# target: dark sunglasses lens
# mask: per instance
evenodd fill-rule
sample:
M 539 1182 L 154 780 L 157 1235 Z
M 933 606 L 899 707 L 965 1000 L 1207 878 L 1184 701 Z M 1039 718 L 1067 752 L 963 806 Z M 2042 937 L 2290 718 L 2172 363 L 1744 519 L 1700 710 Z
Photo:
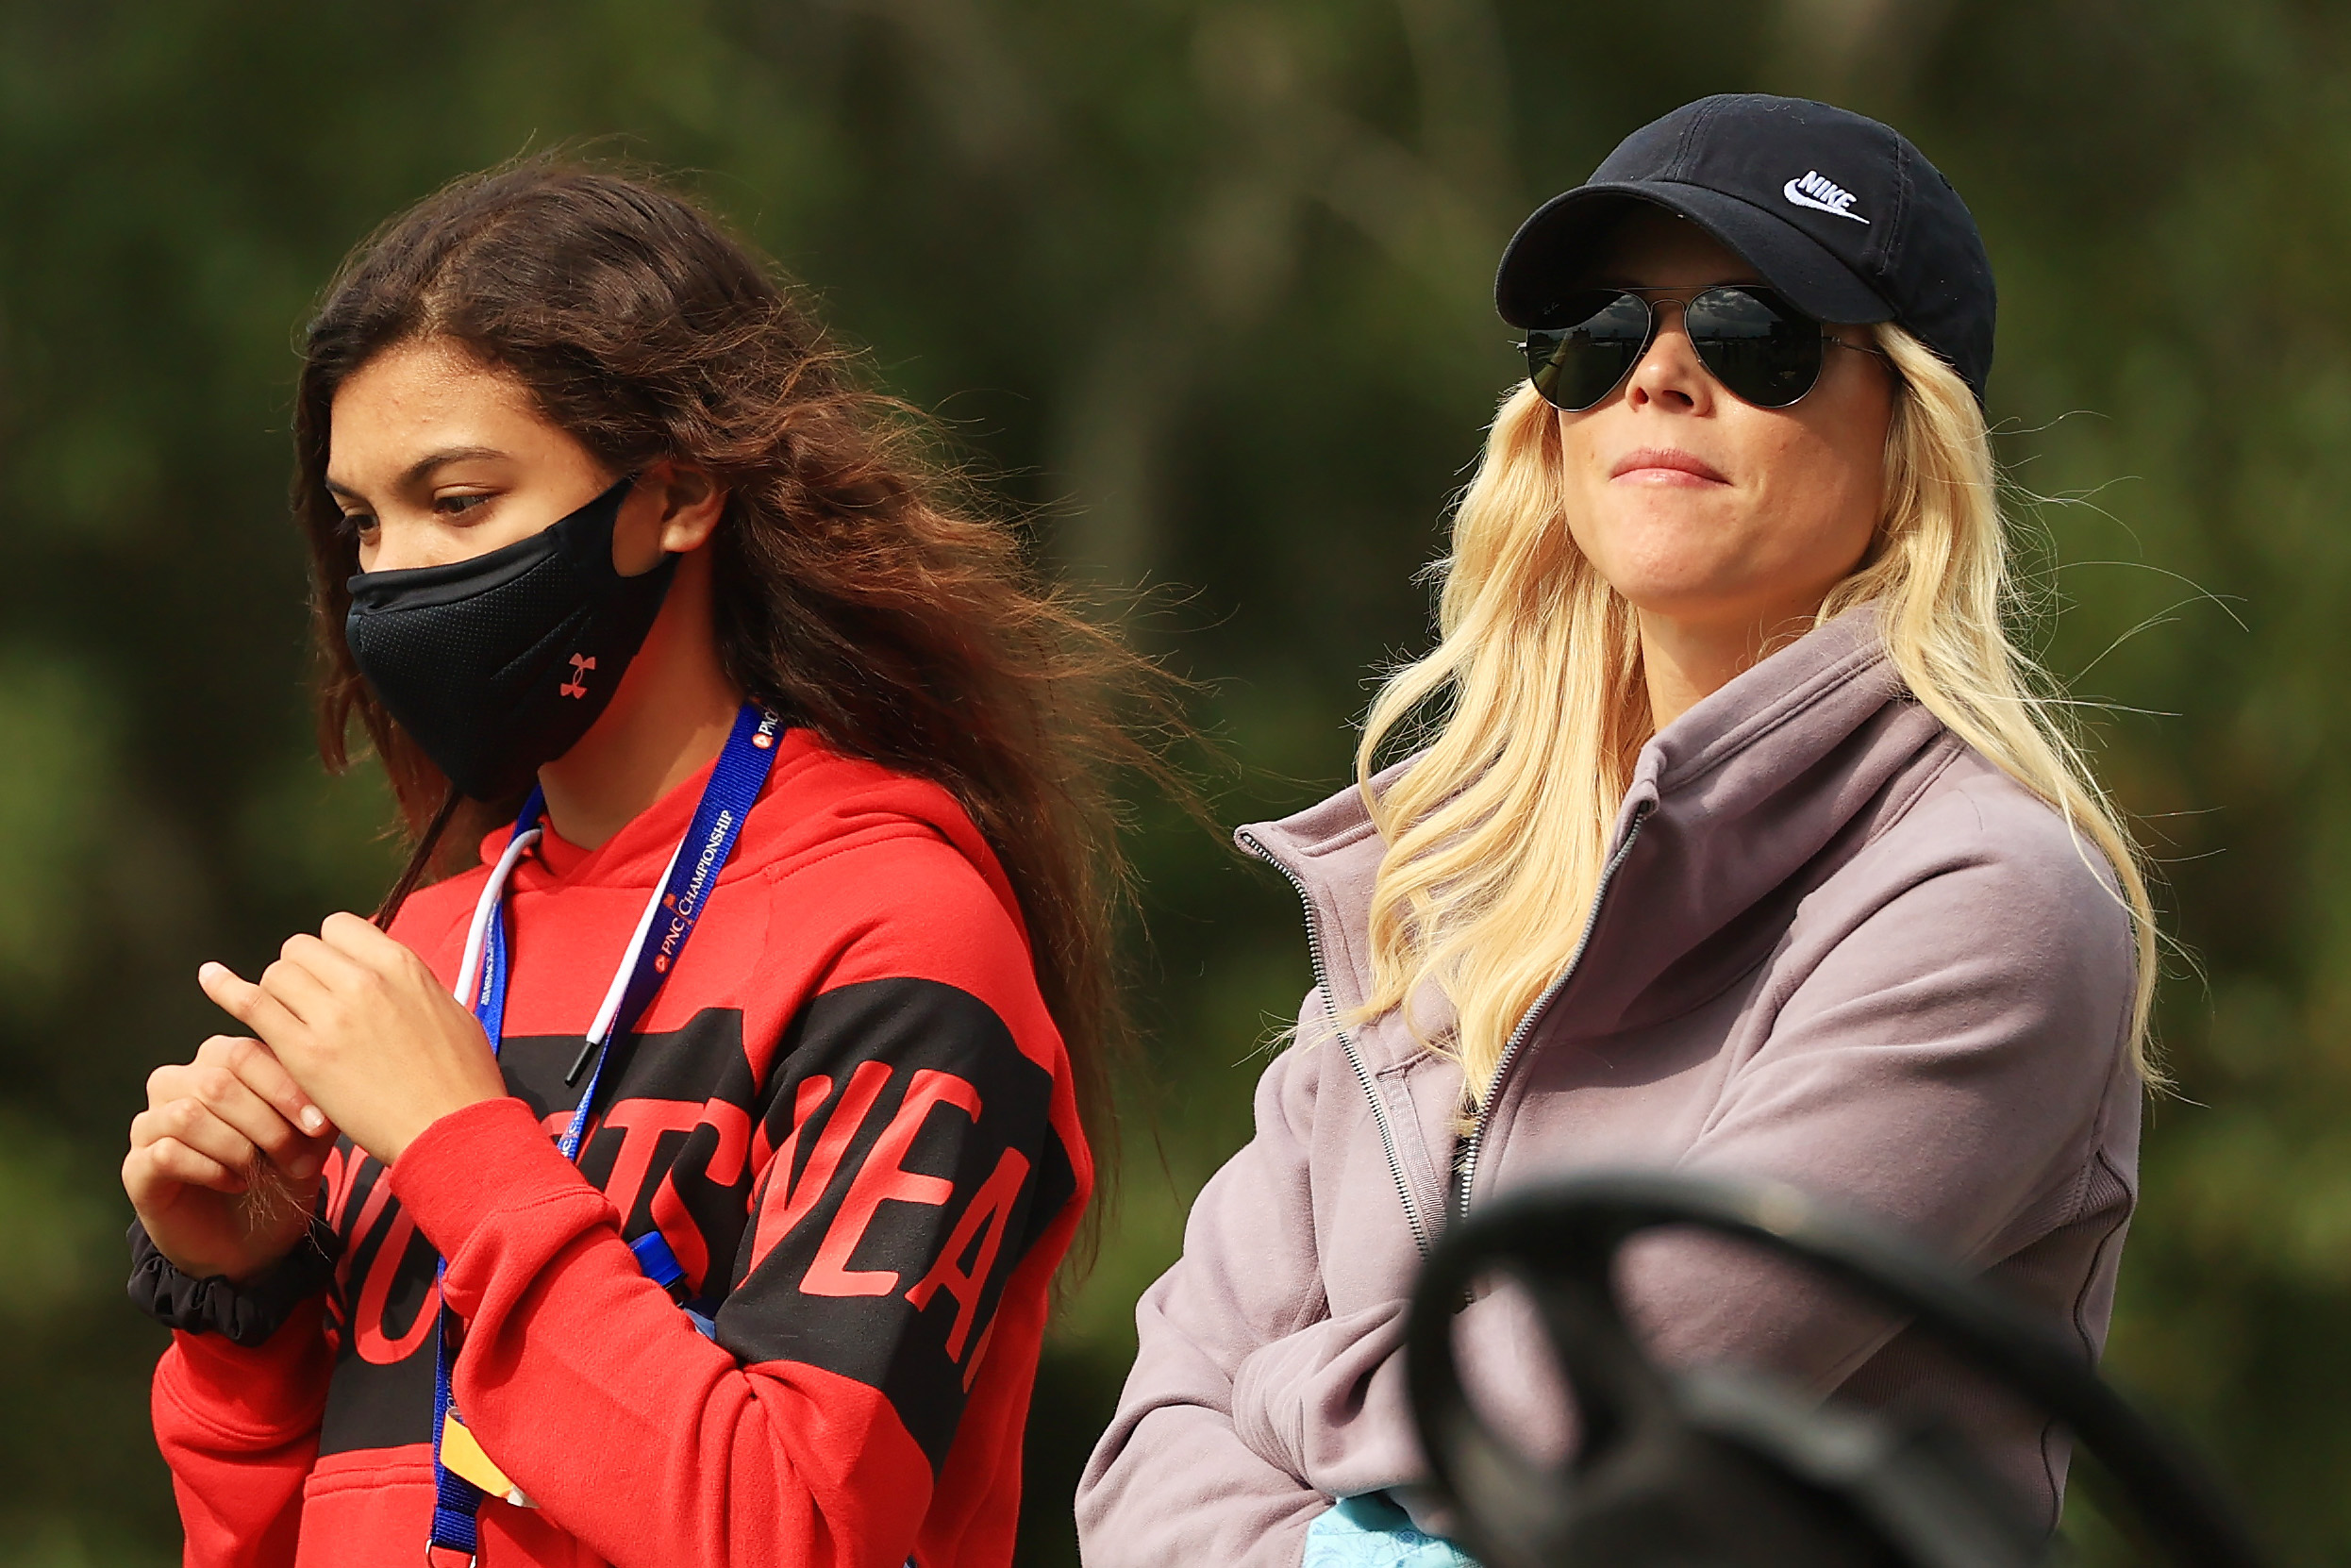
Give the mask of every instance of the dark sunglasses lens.
M 1637 295 L 1596 290 L 1564 302 L 1554 318 L 1571 325 L 1528 329 L 1525 345 L 1532 385 L 1546 401 L 1566 411 L 1580 411 L 1595 405 L 1614 389 L 1637 362 L 1649 338 L 1652 319 L 1649 307 Z
M 1782 408 L 1798 401 L 1816 382 L 1824 362 L 1823 328 L 1770 292 L 1738 286 L 1707 290 L 1692 300 L 1686 310 L 1687 329 L 1701 362 L 1726 389 L 1744 401 L 1761 408 Z

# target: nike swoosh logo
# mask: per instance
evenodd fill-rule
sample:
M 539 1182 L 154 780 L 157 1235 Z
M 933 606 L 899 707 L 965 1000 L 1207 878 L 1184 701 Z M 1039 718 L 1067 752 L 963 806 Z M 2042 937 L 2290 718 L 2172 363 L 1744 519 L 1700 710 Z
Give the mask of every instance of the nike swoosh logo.
M 1799 179 L 1790 179 L 1783 188 L 1783 195 L 1792 204 L 1842 217 L 1868 226 L 1870 221 L 1853 212 L 1818 200 L 1799 191 Z

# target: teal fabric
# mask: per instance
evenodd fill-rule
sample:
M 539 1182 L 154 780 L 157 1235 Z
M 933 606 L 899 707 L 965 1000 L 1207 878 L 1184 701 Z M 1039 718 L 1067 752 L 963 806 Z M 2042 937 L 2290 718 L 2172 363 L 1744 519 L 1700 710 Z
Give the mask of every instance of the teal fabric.
M 1450 1543 L 1417 1529 L 1405 1510 L 1383 1493 L 1374 1493 L 1341 1500 L 1309 1525 L 1302 1568 L 1479 1568 L 1476 1561 Z

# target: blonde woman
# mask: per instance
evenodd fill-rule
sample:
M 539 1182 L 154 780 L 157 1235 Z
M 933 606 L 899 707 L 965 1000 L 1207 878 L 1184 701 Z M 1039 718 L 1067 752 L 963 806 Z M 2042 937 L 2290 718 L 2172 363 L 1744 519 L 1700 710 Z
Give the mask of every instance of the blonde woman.
M 1975 1265 L 2098 1352 L 2133 1194 L 2154 927 L 2133 849 L 2004 627 L 2005 545 L 1981 404 L 1994 322 L 1991 271 L 1964 204 L 1910 143 L 1884 125 L 1814 102 L 1728 95 L 1691 104 L 1627 138 L 1588 184 L 1542 207 L 1510 242 L 1496 285 L 1501 314 L 1526 330 L 1531 379 L 1506 398 L 1454 524 L 1436 648 L 1390 678 L 1366 722 L 1356 787 L 1300 815 L 1238 835 L 1299 887 L 1317 976 L 1295 1038 L 1258 1088 L 1256 1136 L 1200 1193 L 1179 1261 L 1139 1304 L 1140 1356 L 1078 1495 L 1080 1536 L 1092 1565 L 1429 1563 L 1458 1560 L 1419 1501 L 1398 1338 L 1417 1261 L 1450 1218 L 1510 1187 L 1584 1166 L 1659 1165 L 1775 1178 L 1890 1219 Z M 1856 1399 L 1949 1406 L 2028 1506 L 2054 1522 L 2065 1457 L 2036 1418 L 1984 1403 L 1897 1326 L 1864 1319 L 1812 1283 L 1686 1243 L 1635 1260 L 1634 1305 L 1668 1357 L 1753 1362 Z M 1459 1327 L 1471 1364 L 1526 1384 L 1517 1321 L 1500 1298 L 1468 1308 Z

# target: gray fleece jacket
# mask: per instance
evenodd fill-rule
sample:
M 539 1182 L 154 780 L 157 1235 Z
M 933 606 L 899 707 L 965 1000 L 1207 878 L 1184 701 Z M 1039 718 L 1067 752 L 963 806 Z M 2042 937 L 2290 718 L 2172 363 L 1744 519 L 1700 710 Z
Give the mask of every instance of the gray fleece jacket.
M 1333 1498 L 1392 1488 L 1409 1503 L 1426 1472 L 1408 1420 L 1400 1335 L 1404 1304 L 1426 1243 L 1462 1205 L 1577 1168 L 1649 1166 L 1772 1177 L 1890 1220 L 1959 1258 L 2099 1352 L 2135 1188 L 2141 1084 L 2126 1049 L 2135 974 L 2130 928 L 2106 863 L 2048 808 L 1960 742 L 1900 689 L 1865 607 L 1777 652 L 1679 718 L 1642 750 L 1580 957 L 1525 1024 L 1476 1130 L 1461 1133 L 1461 1074 L 1391 1018 L 1342 1028 L 1369 989 L 1366 910 L 1382 847 L 1354 791 L 1237 837 L 1291 876 L 1302 894 L 1316 974 L 1294 1043 L 1262 1074 L 1253 1139 L 1206 1185 L 1190 1213 L 1182 1257 L 1138 1304 L 1139 1357 L 1076 1496 L 1083 1558 L 1093 1568 L 1207 1564 L 1296 1568 L 1309 1521 Z M 1948 1412 L 2053 1524 L 2065 1456 L 2039 1415 L 2010 1406 L 1909 1333 L 1786 1268 L 1697 1239 L 1654 1238 L 1629 1259 L 1626 1288 L 1649 1340 L 1670 1361 L 1740 1360 L 1871 1404 L 1925 1402 Z M 1563 1443 L 1523 1310 L 1501 1295 L 1462 1315 L 1466 1368 L 1546 1443 Z

